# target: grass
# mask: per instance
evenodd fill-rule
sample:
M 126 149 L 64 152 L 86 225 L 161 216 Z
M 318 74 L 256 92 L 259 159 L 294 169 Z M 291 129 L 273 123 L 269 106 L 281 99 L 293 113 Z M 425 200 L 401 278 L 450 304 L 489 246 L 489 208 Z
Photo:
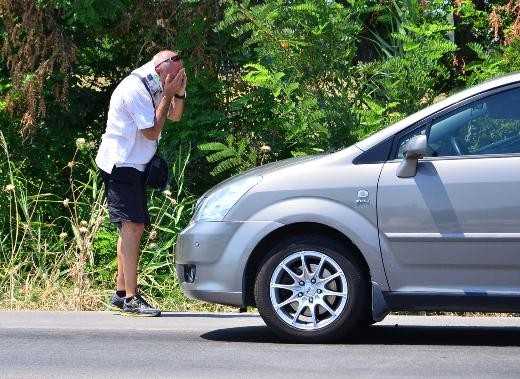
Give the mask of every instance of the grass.
M 117 231 L 108 221 L 103 189 L 93 158 L 93 145 L 81 138 L 76 141 L 76 152 L 66 168 L 68 180 L 64 193 L 56 194 L 45 192 L 42 184 L 34 184 L 10 158 L 9 148 L 0 130 L 0 171 L 7 173 L 5 186 L 0 191 L 0 310 L 106 310 L 114 290 L 117 267 L 116 249 Z M 169 191 L 151 193 L 149 205 L 153 225 L 144 235 L 141 247 L 139 283 L 140 291 L 162 309 L 181 311 L 224 311 L 232 308 L 190 300 L 183 295 L 176 277 L 173 261 L 172 251 L 178 234 L 189 221 L 196 199 L 185 190 L 184 175 L 189 156 L 180 149 L 172 169 L 172 186 Z

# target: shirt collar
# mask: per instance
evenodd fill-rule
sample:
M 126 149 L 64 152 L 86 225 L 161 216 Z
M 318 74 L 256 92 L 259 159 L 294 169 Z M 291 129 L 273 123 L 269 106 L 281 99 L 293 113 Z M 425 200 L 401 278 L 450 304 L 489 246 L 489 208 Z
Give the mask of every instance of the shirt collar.
M 148 62 L 134 71 L 141 76 L 145 78 L 152 94 L 156 94 L 158 92 L 163 92 L 163 87 L 158 74 L 155 70 L 153 60 Z

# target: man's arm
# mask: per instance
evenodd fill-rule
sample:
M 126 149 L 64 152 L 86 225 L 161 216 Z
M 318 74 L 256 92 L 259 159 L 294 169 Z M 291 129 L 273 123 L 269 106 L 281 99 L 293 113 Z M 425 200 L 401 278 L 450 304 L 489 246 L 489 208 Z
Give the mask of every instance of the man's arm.
M 177 97 L 174 97 L 171 102 L 167 118 L 171 120 L 172 121 L 180 121 L 181 118 L 184 110 L 185 100 Z
M 184 77 L 184 68 L 171 80 L 169 74 L 165 81 L 164 95 L 155 111 L 154 127 L 143 129 L 141 131 L 146 138 L 150 140 L 157 140 L 164 126 L 175 93 L 182 88 Z
M 146 138 L 150 140 L 157 140 L 164 126 L 167 117 L 170 104 L 172 100 L 168 98 L 164 95 L 155 111 L 155 115 L 154 126 L 150 128 L 142 129 L 141 131 Z
M 185 91 L 187 84 L 187 77 L 184 70 L 183 72 L 181 88 L 175 94 L 168 113 L 168 119 L 175 121 L 180 121 L 183 114 L 185 103 L 186 92 Z

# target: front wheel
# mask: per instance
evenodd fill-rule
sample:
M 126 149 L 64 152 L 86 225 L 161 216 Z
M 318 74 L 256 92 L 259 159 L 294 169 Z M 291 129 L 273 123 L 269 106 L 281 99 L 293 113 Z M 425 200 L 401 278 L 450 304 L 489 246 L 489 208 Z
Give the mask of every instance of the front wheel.
M 348 249 L 332 240 L 318 236 L 308 236 L 288 240 L 274 248 L 266 257 L 257 276 L 255 286 L 255 298 L 260 314 L 268 326 L 283 338 L 296 342 L 329 342 L 341 337 L 358 324 L 367 307 L 367 287 L 364 281 L 361 268 L 355 257 Z

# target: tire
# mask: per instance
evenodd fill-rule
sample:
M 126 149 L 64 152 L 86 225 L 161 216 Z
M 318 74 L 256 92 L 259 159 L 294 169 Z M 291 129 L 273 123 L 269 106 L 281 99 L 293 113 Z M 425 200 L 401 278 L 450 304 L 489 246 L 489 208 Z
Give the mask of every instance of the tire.
M 289 239 L 274 247 L 263 260 L 255 282 L 255 300 L 261 316 L 266 324 L 279 336 L 291 342 L 310 343 L 325 343 L 339 339 L 359 324 L 366 312 L 368 301 L 368 290 L 361 266 L 349 249 L 331 239 L 316 235 L 309 235 Z M 303 270 L 302 257 L 307 269 Z

